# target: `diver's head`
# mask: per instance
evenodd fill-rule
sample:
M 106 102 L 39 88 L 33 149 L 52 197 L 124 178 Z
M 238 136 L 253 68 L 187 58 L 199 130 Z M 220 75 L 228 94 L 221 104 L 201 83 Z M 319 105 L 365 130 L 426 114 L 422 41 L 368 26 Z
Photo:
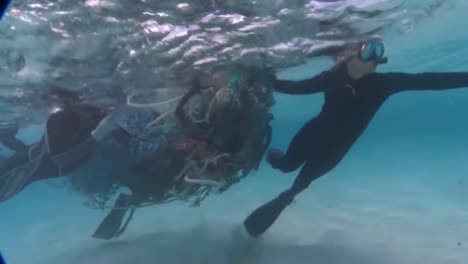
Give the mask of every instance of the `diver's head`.
M 378 65 L 387 63 L 388 61 L 384 54 L 384 45 L 380 39 L 370 39 L 347 48 L 341 53 L 337 56 L 336 60 L 336 64 L 335 68 L 339 68 L 346 67 L 346 70 L 349 76 L 354 79 L 358 79 L 367 74 L 375 72 Z

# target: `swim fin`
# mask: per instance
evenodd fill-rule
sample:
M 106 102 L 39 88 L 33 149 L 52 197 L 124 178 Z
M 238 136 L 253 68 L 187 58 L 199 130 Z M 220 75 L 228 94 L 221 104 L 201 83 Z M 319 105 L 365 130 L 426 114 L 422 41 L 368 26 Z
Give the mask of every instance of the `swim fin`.
M 0 203 L 5 201 L 21 191 L 31 182 L 37 170 L 44 159 L 44 156 L 40 156 L 40 157 L 12 169 L 0 176 Z
M 92 236 L 93 238 L 104 239 L 108 240 L 120 236 L 126 228 L 132 217 L 135 210 L 136 209 L 132 208 L 129 216 L 125 224 L 121 228 L 123 220 L 131 204 L 131 196 L 126 194 L 120 194 L 115 203 L 114 207 L 108 215 L 104 219 L 101 223 L 98 228 Z
M 19 125 L 15 122 L 4 122 L 0 121 L 0 143 L 2 144 L 6 147 L 16 152 L 28 150 L 28 145 L 21 141 L 16 138 L 19 129 Z
M 247 217 L 243 224 L 245 228 L 249 235 L 253 237 L 257 237 L 263 234 L 267 229 L 271 227 L 276 220 L 284 209 L 293 202 L 294 197 L 289 191 L 285 191 L 278 196 L 274 199 L 258 208 L 252 213 Z

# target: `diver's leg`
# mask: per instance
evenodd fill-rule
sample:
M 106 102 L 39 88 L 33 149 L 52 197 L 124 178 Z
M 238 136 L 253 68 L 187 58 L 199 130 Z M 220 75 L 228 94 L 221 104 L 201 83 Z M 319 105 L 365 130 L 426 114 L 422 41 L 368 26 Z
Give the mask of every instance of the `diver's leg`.
M 272 149 L 268 151 L 267 156 L 267 160 L 273 168 L 278 169 L 284 172 L 289 172 L 293 171 L 297 169 L 302 165 L 303 165 L 310 152 L 316 150 L 314 142 L 318 142 L 316 141 L 319 140 L 318 136 L 314 136 L 317 130 L 315 127 L 315 123 L 313 119 L 304 125 L 296 134 L 290 143 L 288 149 L 286 153 L 276 149 Z
M 295 196 L 307 188 L 311 182 L 330 171 L 334 167 L 326 165 L 330 162 L 312 161 L 307 161 L 296 178 L 291 188 L 283 192 L 277 197 L 269 202 L 258 208 L 251 214 L 247 218 L 244 222 L 244 225 L 248 233 L 252 236 L 258 236 L 264 233 L 275 221 L 284 209 L 293 201 Z

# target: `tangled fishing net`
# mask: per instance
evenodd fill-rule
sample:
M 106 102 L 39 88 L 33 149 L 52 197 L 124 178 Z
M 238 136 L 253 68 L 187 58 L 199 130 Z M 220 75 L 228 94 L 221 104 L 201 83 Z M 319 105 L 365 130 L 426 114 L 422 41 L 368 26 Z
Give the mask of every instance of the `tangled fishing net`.
M 257 169 L 271 138 L 270 122 L 272 118 L 270 111 L 274 103 L 272 92 L 272 75 L 263 69 L 237 66 L 208 72 L 199 72 L 188 90 L 166 88 L 156 89 L 150 93 L 129 95 L 127 99 L 127 106 L 119 108 L 112 113 L 115 121 L 125 132 L 131 135 L 127 150 L 130 154 L 143 157 L 132 163 L 129 169 L 100 191 L 87 194 L 89 198 L 88 206 L 95 208 L 107 208 L 106 202 L 122 187 L 129 188 L 134 196 L 138 196 L 139 203 L 131 206 L 140 207 L 180 200 L 189 201 L 193 206 L 197 206 L 211 193 L 222 193 Z M 94 185 L 97 180 L 91 176 L 83 180 L 84 175 L 75 176 L 71 185 L 78 189 L 80 184 Z

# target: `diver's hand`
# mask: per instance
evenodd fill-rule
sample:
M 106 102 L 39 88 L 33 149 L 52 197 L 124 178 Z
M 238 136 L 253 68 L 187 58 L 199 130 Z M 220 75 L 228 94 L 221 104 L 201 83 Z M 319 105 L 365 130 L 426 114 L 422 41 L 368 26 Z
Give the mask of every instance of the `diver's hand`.
M 276 69 L 272 68 L 273 67 L 269 67 L 265 69 L 265 74 L 268 81 L 271 81 L 271 87 L 275 92 L 277 89 L 277 82 L 278 80 L 276 74 Z

